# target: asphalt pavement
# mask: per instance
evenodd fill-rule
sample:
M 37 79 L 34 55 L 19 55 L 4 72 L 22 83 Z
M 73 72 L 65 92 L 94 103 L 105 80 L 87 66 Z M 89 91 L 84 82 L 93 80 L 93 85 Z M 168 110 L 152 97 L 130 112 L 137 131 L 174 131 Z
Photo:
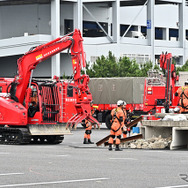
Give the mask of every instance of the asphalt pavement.
M 67 135 L 62 143 L 57 145 L 0 145 L 0 188 L 5 187 L 22 187 L 26 188 L 30 187 L 45 188 L 94 188 L 154 188 L 175 188 L 188 187 L 188 150 L 154 150 L 132 149 L 123 149 L 123 151 L 108 151 L 108 148 L 103 146 L 98 147 L 94 144 L 88 145 L 83 144 L 84 129 L 80 127 L 76 130 L 73 130 L 73 135 Z M 94 130 L 91 136 L 91 140 L 96 142 L 109 134 L 109 130 L 102 128 L 99 130 Z

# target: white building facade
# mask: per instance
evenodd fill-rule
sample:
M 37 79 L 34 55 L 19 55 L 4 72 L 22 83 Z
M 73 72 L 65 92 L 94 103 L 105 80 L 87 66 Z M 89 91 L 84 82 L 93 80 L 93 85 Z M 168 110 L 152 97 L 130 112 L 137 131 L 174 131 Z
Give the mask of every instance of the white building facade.
M 166 51 L 172 54 L 175 58 L 178 65 L 183 65 L 188 58 L 188 1 L 184 0 L 92 0 L 4 0 L 0 2 L 0 77 L 12 77 L 16 74 L 17 66 L 17 59 L 25 53 L 31 48 L 47 42 L 64 35 L 74 30 L 74 28 L 79 28 L 83 34 L 84 42 L 84 49 L 87 61 L 92 63 L 101 55 L 107 56 L 110 50 L 118 58 L 123 56 L 127 56 L 131 58 L 135 58 L 139 63 L 150 60 L 154 63 L 161 53 Z M 71 60 L 67 52 L 63 52 L 39 64 L 34 71 L 34 77 L 52 77 L 55 75 L 59 76 L 72 74 L 72 67 Z

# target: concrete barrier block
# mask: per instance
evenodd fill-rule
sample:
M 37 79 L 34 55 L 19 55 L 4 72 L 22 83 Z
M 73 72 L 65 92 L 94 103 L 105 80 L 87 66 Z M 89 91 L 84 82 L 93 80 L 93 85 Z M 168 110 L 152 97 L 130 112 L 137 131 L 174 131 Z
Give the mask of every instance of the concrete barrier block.
M 172 142 L 170 146 L 171 151 L 172 150 L 179 149 L 188 148 L 188 127 L 173 127 L 172 134 Z

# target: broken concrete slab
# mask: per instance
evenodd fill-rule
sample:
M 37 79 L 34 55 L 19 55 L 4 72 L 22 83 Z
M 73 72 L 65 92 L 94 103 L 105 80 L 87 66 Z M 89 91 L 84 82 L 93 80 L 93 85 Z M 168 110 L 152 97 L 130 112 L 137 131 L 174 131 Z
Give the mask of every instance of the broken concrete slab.
M 188 121 L 171 121 L 153 120 L 143 120 L 142 123 L 141 129 L 141 133 L 145 139 L 148 139 L 153 137 L 157 137 L 161 134 L 162 138 L 172 137 L 172 141 L 170 145 L 170 149 L 173 150 L 173 149 L 188 148 Z

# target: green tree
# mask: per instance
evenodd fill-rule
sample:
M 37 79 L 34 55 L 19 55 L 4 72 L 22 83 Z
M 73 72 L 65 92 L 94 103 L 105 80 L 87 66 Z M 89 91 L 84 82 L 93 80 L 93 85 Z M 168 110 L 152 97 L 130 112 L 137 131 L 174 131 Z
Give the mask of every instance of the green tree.
M 107 57 L 106 58 L 103 56 L 99 57 L 93 65 L 89 68 L 89 66 L 87 63 L 86 70 L 87 74 L 91 77 L 117 77 L 118 73 L 118 67 L 115 56 L 113 55 L 111 51 L 110 51 Z
M 145 63 L 140 65 L 141 69 L 141 76 L 143 77 L 147 77 L 147 74 L 149 70 L 153 68 L 152 62 L 150 61 L 151 62 L 147 62 Z
M 177 73 L 179 76 L 179 71 L 188 71 L 188 59 L 185 64 L 181 67 L 177 67 Z
M 127 57 L 123 57 L 122 59 L 121 57 L 118 63 L 118 65 L 119 69 L 118 74 L 117 76 L 122 77 L 134 77 L 140 74 L 140 72 L 139 65 L 135 62 L 137 61 L 133 60 L 132 61 L 128 58 Z
M 92 66 L 89 66 L 89 63 L 87 63 L 86 68 L 86 73 L 91 77 L 147 77 L 147 72 L 153 67 L 152 62 L 147 62 L 139 65 L 135 60 L 131 60 L 127 57 L 123 57 L 121 58 L 117 61 L 115 57 L 110 50 L 107 57 L 102 56 L 97 59 L 95 63 L 94 62 Z M 160 68 L 156 65 L 155 64 L 154 69 L 158 69 Z

